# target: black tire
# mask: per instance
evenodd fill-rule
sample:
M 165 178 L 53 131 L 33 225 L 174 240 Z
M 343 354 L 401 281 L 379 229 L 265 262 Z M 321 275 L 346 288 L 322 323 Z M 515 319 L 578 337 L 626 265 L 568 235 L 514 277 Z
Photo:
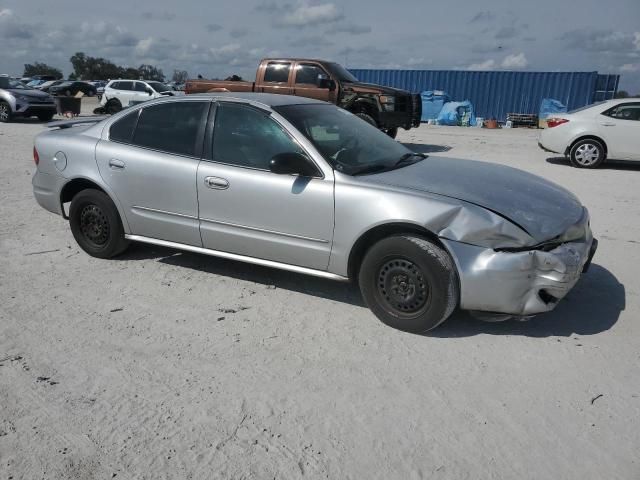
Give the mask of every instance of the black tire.
M 357 113 L 354 115 L 362 119 L 373 126 L 377 128 L 377 123 L 374 118 L 369 115 L 365 113 L 359 112 L 361 113 Z
M 90 97 L 91 97 L 95 96 L 96 92 L 92 90 L 90 90 L 87 92 L 87 96 Z
M 7 123 L 11 122 L 13 117 L 13 113 L 11 109 L 11 107 L 8 103 L 4 101 L 0 101 L 0 122 L 3 123 Z
M 387 135 L 393 139 L 395 139 L 397 135 L 398 131 L 398 128 L 396 127 L 388 129 L 386 129 L 385 132 Z
M 70 228 L 77 243 L 89 255 L 99 258 L 111 258 L 120 254 L 128 247 L 129 243 L 124 237 L 124 231 L 120 217 L 114 204 L 106 194 L 98 190 L 92 189 L 87 189 L 78 193 L 72 200 L 69 215 Z
M 572 165 L 578 168 L 596 168 L 604 162 L 606 157 L 605 152 L 605 148 L 602 142 L 598 140 L 589 138 L 578 141 L 570 148 L 569 157 Z
M 459 288 L 457 274 L 452 260 L 444 250 L 424 238 L 406 235 L 399 235 L 386 238 L 373 245 L 364 256 L 359 273 L 359 285 L 365 302 L 376 316 L 387 325 L 400 330 L 416 333 L 426 332 L 438 326 L 448 318 L 457 306 L 459 301 Z
M 37 118 L 41 121 L 45 122 L 46 121 L 50 121 L 53 119 L 54 113 L 50 112 L 48 113 L 41 113 L 37 115 Z
M 118 99 L 110 99 L 106 102 L 105 106 L 105 110 L 107 114 L 111 114 L 112 115 L 121 111 L 122 109 L 122 105 Z

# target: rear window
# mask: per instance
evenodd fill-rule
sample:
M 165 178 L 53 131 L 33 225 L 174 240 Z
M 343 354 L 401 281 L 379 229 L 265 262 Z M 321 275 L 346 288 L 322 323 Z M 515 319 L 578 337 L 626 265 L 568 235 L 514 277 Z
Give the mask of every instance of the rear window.
M 118 142 L 130 143 L 136 124 L 138 117 L 139 111 L 136 111 L 129 114 L 118 120 L 110 127 L 109 136 L 110 140 Z
M 289 74 L 291 67 L 291 63 L 287 62 L 271 62 L 267 65 L 264 77 L 264 82 L 286 83 L 288 82 Z
M 182 101 L 158 104 L 144 108 L 139 116 L 132 143 L 139 146 L 181 155 L 194 156 L 198 150 L 196 143 L 199 132 L 203 128 L 209 103 L 197 101 Z
M 120 90 L 133 90 L 133 82 L 131 81 L 119 81 L 121 82 L 117 82 L 118 87 L 112 87 Z

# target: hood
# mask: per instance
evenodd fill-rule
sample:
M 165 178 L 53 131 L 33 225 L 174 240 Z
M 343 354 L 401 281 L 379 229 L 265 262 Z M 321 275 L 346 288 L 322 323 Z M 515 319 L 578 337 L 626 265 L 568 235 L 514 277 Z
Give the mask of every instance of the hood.
M 49 97 L 48 93 L 39 90 L 33 89 L 3 89 L 9 92 L 15 96 L 20 96 L 42 100 L 43 100 Z
M 391 87 L 374 84 L 359 82 L 354 82 L 350 83 L 344 83 L 344 89 L 347 90 L 351 89 L 352 90 L 359 93 L 372 93 L 376 94 L 399 95 L 409 95 L 410 93 L 408 91 Z
M 369 182 L 436 194 L 461 200 L 483 207 L 509 220 L 527 232 L 538 244 L 562 234 L 582 218 L 583 208 L 580 202 L 572 193 L 560 186 L 535 175 L 510 167 L 477 161 L 435 157 L 429 157 L 419 162 L 399 169 L 377 174 L 358 177 L 362 181 Z

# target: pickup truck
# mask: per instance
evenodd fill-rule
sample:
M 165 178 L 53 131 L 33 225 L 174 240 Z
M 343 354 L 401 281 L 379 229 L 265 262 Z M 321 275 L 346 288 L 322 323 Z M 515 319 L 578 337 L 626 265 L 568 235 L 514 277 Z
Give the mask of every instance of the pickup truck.
M 235 92 L 258 92 L 282 94 L 307 97 L 330 102 L 351 112 L 395 138 L 399 127 L 406 129 L 419 126 L 421 117 L 421 99 L 419 95 L 391 87 L 359 82 L 349 71 L 339 64 L 322 60 L 283 58 L 270 58 L 262 60 L 257 70 L 255 81 L 213 80 L 197 79 L 187 80 L 185 90 L 187 94 L 224 91 Z

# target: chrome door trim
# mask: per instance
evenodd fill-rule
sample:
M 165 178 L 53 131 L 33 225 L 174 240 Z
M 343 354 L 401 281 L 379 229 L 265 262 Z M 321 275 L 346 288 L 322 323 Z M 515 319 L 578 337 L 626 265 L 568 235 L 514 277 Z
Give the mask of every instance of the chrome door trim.
M 326 271 L 317 270 L 299 266 L 251 257 L 220 251 L 173 242 L 135 235 L 126 234 L 125 238 L 129 240 L 165 247 L 177 249 L 206 255 L 235 260 L 258 265 L 285 270 L 298 273 L 339 281 L 349 281 L 348 277 L 342 276 Z
M 140 210 L 163 214 L 168 215 L 197 220 L 198 220 L 198 217 L 193 216 L 179 213 L 166 211 L 147 207 L 137 206 L 131 206 L 132 210 Z
M 293 234 L 275 231 L 248 226 L 215 220 L 200 217 L 200 220 L 209 223 L 217 224 L 231 227 L 254 231 L 292 238 L 310 241 L 320 243 L 329 243 L 329 240 L 319 239 Z

